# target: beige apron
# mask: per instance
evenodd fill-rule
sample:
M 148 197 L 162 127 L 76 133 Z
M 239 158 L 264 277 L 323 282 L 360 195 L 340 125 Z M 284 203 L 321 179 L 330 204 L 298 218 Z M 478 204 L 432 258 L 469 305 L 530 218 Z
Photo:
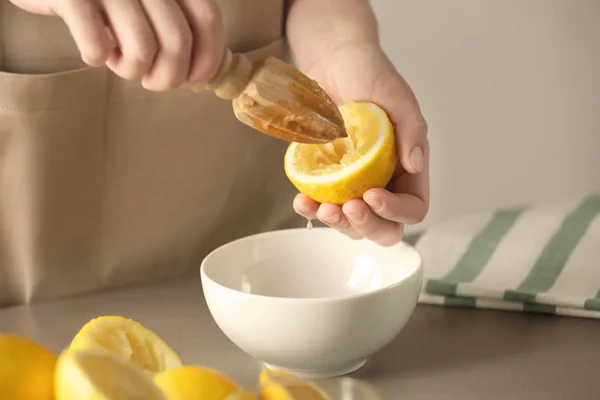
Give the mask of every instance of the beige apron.
M 122 285 L 166 279 L 189 274 L 196 279 L 202 258 L 213 248 L 235 238 L 262 231 L 300 225 L 301 220 L 294 215 L 291 204 L 295 191 L 284 175 L 282 159 L 286 144 L 245 127 L 234 118 L 230 103 L 219 99 L 211 93 L 194 94 L 183 88 L 165 93 L 145 92 L 138 83 L 121 80 L 105 68 L 85 68 L 65 26 L 59 19 L 29 14 L 11 5 L 7 0 L 0 0 L 0 307 L 82 293 Z M 268 55 L 283 56 L 283 0 L 221 0 L 229 47 L 254 59 Z

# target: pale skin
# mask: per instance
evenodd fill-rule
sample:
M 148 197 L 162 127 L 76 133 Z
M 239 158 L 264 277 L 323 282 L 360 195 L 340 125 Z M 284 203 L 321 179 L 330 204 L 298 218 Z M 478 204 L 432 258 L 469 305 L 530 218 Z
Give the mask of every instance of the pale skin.
M 213 0 L 11 0 L 15 5 L 33 13 L 57 16 L 65 22 L 71 33 L 85 63 L 91 66 L 100 66 L 106 64 L 116 75 L 129 80 L 140 80 L 144 88 L 154 91 L 167 91 L 187 83 L 192 90 L 200 91 L 217 72 L 224 50 L 224 31 L 221 11 Z
M 293 0 L 287 22 L 287 36 L 299 68 L 315 80 L 340 104 L 350 101 L 371 101 L 385 109 L 395 127 L 399 160 L 397 173 L 386 189 L 370 189 L 363 197 L 340 206 L 329 204 L 319 204 L 302 195 L 297 195 L 293 205 L 297 213 L 309 219 L 316 219 L 352 238 L 365 238 L 384 246 L 393 245 L 402 239 L 405 224 L 419 223 L 427 214 L 429 205 L 429 148 L 426 123 L 414 94 L 380 47 L 377 23 L 368 0 Z M 224 30 L 221 12 L 214 0 L 10 0 L 17 6 L 34 13 L 59 17 L 67 24 L 84 61 L 91 66 L 105 65 L 121 78 L 140 81 L 150 91 L 167 91 L 187 84 L 191 90 L 200 91 L 217 72 L 224 50 Z
M 427 136 L 427 126 L 415 96 L 406 82 L 396 70 L 379 45 L 378 28 L 376 19 L 367 0 L 295 0 L 288 18 L 287 36 L 300 68 L 319 83 L 339 104 L 351 101 L 371 101 L 386 110 L 395 128 L 399 163 L 396 175 L 386 189 L 371 189 L 364 194 L 362 199 L 352 200 L 341 206 L 330 204 L 318 204 L 300 193 L 293 202 L 297 213 L 309 219 L 317 219 L 352 238 L 366 238 L 384 246 L 393 245 L 402 239 L 405 224 L 413 224 L 423 220 L 429 209 L 429 146 Z

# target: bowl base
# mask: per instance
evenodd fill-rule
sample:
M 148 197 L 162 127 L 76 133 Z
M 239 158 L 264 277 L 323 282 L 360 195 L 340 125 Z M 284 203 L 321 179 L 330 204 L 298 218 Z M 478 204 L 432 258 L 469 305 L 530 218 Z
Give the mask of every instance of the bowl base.
M 338 377 L 349 374 L 358 370 L 366 364 L 367 359 L 365 359 L 355 363 L 330 370 L 295 369 L 291 369 L 277 366 L 270 364 L 264 363 L 265 367 L 271 370 L 281 370 L 289 372 L 302 379 L 322 379 Z

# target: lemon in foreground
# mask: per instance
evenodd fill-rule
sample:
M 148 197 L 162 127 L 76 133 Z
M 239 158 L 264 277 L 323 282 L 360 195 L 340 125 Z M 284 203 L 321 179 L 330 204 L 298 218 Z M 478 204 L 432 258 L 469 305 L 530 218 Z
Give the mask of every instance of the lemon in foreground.
M 266 368 L 261 371 L 259 375 L 259 387 L 263 387 L 271 384 L 275 382 L 296 381 L 300 379 L 297 376 L 289 372 L 282 370 L 273 370 Z
M 300 379 L 289 373 L 284 371 L 271 371 L 266 369 L 261 372 L 259 379 L 260 395 L 259 400 L 332 400 L 327 394 L 313 383 Z
M 249 391 L 243 389 L 239 391 L 238 391 L 227 396 L 222 400 L 257 400 L 257 397 Z
M 120 316 L 104 316 L 93 319 L 82 327 L 73 339 L 68 350 L 95 349 L 104 350 L 122 359 L 131 361 L 147 373 L 152 374 L 181 366 L 181 361 L 177 354 L 157 335 L 137 322 Z
M 320 203 L 342 204 L 353 199 L 361 198 L 366 191 L 372 188 L 384 188 L 393 176 L 397 163 L 394 129 L 385 111 L 375 104 L 367 102 L 350 102 L 339 107 L 344 120 L 348 136 L 325 144 L 311 144 L 291 143 L 286 152 L 284 162 L 286 175 L 299 192 Z
M 226 375 L 213 369 L 199 366 L 186 365 L 155 375 L 154 382 L 166 395 L 169 400 L 183 400 L 192 399 L 215 400 L 254 400 L 254 396 L 244 391 L 241 386 Z
M 56 355 L 50 350 L 35 342 L 22 337 L 0 333 L 0 399 L 25 400 L 53 400 L 53 384 L 54 370 L 57 359 Z
M 96 349 L 74 351 L 65 351 L 60 356 L 56 367 L 55 380 L 55 400 L 166 400 L 164 394 L 155 386 L 150 378 L 136 365 L 104 351 Z

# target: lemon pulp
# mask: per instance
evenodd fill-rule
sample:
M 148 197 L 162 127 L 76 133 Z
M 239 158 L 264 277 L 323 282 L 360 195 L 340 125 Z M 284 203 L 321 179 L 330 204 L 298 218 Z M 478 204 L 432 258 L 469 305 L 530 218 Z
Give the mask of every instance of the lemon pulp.
M 380 123 L 375 115 L 365 107 L 356 107 L 348 105 L 341 108 L 346 125 L 348 137 L 337 139 L 332 142 L 324 144 L 306 144 L 297 148 L 296 157 L 296 168 L 299 172 L 317 176 L 339 171 L 358 161 L 368 150 L 374 146 L 377 138 L 376 132 L 380 131 Z
M 292 143 L 287 149 L 284 162 L 285 171 L 288 178 L 300 192 L 320 203 L 342 204 L 350 200 L 360 198 L 370 188 L 385 187 L 393 175 L 397 164 L 394 129 L 385 111 L 373 103 L 365 102 L 351 102 L 339 107 L 344 120 L 348 136 L 326 144 L 310 144 Z
M 98 349 L 106 351 L 122 359 L 132 362 L 149 374 L 153 374 L 181 366 L 181 361 L 177 354 L 159 337 L 154 333 L 137 322 L 120 316 L 102 316 L 94 319 L 84 325 L 73 339 L 69 347 L 70 350 L 91 349 Z
M 92 349 L 73 351 L 66 351 L 61 354 L 57 365 L 55 377 L 55 400 L 131 400 L 136 399 L 143 400 L 165 400 L 164 396 L 141 369 L 134 364 L 104 351 Z

